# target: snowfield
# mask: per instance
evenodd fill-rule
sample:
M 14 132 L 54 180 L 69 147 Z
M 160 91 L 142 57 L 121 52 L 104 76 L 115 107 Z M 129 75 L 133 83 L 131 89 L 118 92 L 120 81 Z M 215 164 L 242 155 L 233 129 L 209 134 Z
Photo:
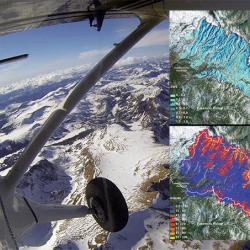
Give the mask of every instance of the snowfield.
M 45 203 L 86 204 L 85 197 L 85 188 L 88 182 L 95 177 L 100 176 L 108 178 L 116 184 L 122 192 L 128 204 L 130 215 L 129 223 L 123 230 L 117 233 L 109 234 L 101 229 L 91 216 L 77 219 L 59 221 L 48 224 L 35 226 L 20 242 L 21 249 L 93 249 L 97 247 L 101 249 L 137 249 L 141 247 L 153 249 L 166 249 L 167 235 L 167 211 L 168 203 L 164 188 L 150 188 L 152 184 L 156 185 L 167 178 L 168 172 L 166 165 L 168 161 L 168 135 L 167 131 L 168 115 L 168 109 L 166 104 L 168 100 L 168 64 L 165 58 L 153 58 L 148 60 L 144 58 L 131 64 L 118 65 L 96 84 L 56 131 L 35 160 L 18 187 L 18 192 L 36 201 Z M 59 104 L 77 82 L 80 76 L 87 72 L 84 67 L 48 75 L 17 84 L 14 88 L 2 91 L 0 95 L 0 163 L 1 175 L 5 175 L 29 142 L 50 114 L 55 106 Z

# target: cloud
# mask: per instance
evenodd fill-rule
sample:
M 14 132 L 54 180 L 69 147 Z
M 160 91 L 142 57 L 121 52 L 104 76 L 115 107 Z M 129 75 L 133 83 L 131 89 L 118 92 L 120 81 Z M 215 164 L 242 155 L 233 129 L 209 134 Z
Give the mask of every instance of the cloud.
M 169 42 L 169 37 L 167 29 L 162 29 L 158 30 L 154 30 L 149 33 L 140 41 L 135 45 L 135 48 L 140 48 L 145 47 L 156 46 L 165 45 L 167 46 Z
M 23 61 L 18 61 L 0 65 L 0 72 L 1 76 L 0 83 L 0 87 L 1 87 L 5 85 L 9 85 L 9 84 L 10 81 L 14 81 L 25 75 L 26 70 L 25 66 L 26 64 L 25 60 L 21 60 Z
M 98 49 L 94 50 L 90 50 L 81 52 L 79 56 L 80 59 L 91 60 L 98 58 L 106 54 L 109 50 L 110 49 Z
M 24 65 L 24 62 L 22 61 L 15 61 L 17 62 L 12 62 L 4 64 L 1 64 L 0 66 L 0 70 L 3 71 L 8 71 L 9 73 L 9 71 L 18 69 Z
M 117 67 L 118 65 L 118 67 L 132 64 L 136 63 L 141 62 L 147 59 L 147 57 L 143 56 L 145 57 L 133 57 L 129 56 L 131 57 L 127 57 L 118 61 L 116 64 Z

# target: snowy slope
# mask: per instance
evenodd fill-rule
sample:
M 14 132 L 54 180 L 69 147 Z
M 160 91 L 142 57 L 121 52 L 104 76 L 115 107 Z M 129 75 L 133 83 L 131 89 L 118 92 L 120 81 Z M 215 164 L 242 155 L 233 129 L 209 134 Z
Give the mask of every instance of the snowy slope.
M 18 187 L 18 192 L 22 193 L 34 200 L 47 203 L 86 204 L 84 192 L 87 182 L 97 176 L 107 177 L 115 183 L 123 193 L 128 203 L 132 223 L 138 220 L 142 230 L 146 230 L 148 224 L 153 225 L 153 229 L 149 227 L 143 241 L 140 237 L 135 240 L 128 238 L 128 242 L 135 247 L 144 244 L 149 236 L 157 243 L 159 229 L 166 220 L 166 215 L 149 209 L 158 192 L 145 192 L 151 187 L 151 182 L 156 182 L 166 177 L 167 172 L 164 166 L 168 160 L 167 147 L 168 140 L 167 123 L 168 110 L 165 104 L 168 100 L 168 78 L 167 69 L 168 65 L 165 58 L 153 58 L 149 60 L 144 59 L 135 63 L 118 66 L 109 71 L 106 76 L 97 83 L 57 130 L 35 160 Z M 79 80 L 80 72 L 84 75 L 85 70 L 73 69 L 57 75 L 47 76 L 37 81 L 33 79 L 34 84 L 28 87 L 23 83 L 1 94 L 0 136 L 0 151 L 1 175 L 5 174 L 30 140 L 49 115 L 52 109 L 66 96 L 68 92 Z M 85 249 L 93 248 L 98 245 L 104 245 L 108 236 L 95 222 L 91 215 L 85 218 L 61 221 L 44 225 L 39 225 L 29 232 L 21 244 L 23 249 Z M 165 200 L 166 207 L 161 205 L 162 210 L 168 208 Z M 139 214 L 149 214 L 145 217 Z

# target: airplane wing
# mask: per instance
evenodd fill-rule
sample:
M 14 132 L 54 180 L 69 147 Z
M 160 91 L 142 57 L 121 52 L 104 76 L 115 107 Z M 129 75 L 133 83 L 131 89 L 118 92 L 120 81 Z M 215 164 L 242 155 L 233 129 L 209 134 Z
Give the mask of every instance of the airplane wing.
M 12 0 L 0 0 L 0 35 L 2 35 L 10 33 L 53 24 L 72 22 L 87 20 L 97 11 L 105 13 L 105 18 L 118 18 L 132 16 L 137 10 L 158 2 L 162 2 L 162 7 L 168 10 L 216 10 L 220 9 L 227 10 L 233 9 L 242 10 L 250 9 L 250 0 L 60 0 L 56 1 L 52 0 L 22 0 L 18 1 Z M 96 8 L 93 8 L 93 3 L 95 3 Z
M 0 35 L 2 35 L 10 33 L 39 27 L 48 25 L 52 25 L 60 23 L 76 22 L 89 19 L 91 15 L 98 11 L 105 12 L 105 18 L 112 18 L 127 17 L 131 15 L 133 10 L 141 7 L 153 2 L 159 2 L 159 0 L 139 0 L 135 1 L 127 0 L 91 0 L 93 1 L 85 0 L 62 0 L 58 1 L 48 0 L 24 0 L 20 1 L 8 0 L 0 0 Z M 97 3 L 96 6 L 90 3 Z

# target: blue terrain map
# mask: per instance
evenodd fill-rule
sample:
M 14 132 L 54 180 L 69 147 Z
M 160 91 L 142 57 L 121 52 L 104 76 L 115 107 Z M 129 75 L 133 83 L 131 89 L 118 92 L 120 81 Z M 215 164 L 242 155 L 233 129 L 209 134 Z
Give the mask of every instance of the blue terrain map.
M 202 11 L 172 11 L 170 14 L 170 35 L 171 39 L 170 50 L 170 84 L 171 110 L 172 124 L 250 124 L 250 28 L 250 11 Z
M 233 32 L 227 34 L 223 28 L 211 24 L 206 21 L 206 19 L 202 19 L 199 24 L 196 30 L 193 32 L 194 38 L 193 42 L 185 48 L 180 55 L 181 59 L 189 58 L 192 59 L 190 66 L 193 68 L 199 68 L 205 61 L 207 64 L 207 69 L 195 75 L 200 78 L 208 77 L 212 77 L 221 82 L 228 82 L 239 88 L 246 96 L 250 96 L 250 65 L 249 61 L 250 53 L 250 45 L 245 39 Z

